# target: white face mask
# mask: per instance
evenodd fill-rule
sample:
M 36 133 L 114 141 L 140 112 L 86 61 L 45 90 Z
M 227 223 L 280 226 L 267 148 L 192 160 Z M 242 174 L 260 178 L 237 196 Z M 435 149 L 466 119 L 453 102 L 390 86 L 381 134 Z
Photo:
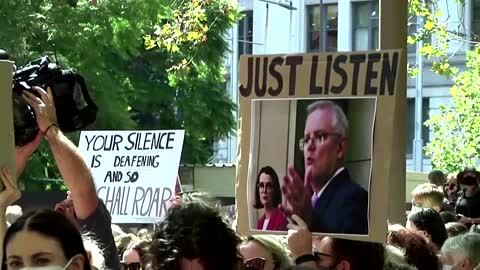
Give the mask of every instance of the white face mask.
M 22 270 L 64 270 L 68 269 L 69 266 L 72 262 L 74 258 L 71 258 L 64 267 L 60 266 L 56 266 L 54 265 L 50 266 L 32 267 L 26 267 L 19 269 Z
M 443 270 L 452 270 L 453 268 L 454 267 L 449 265 L 443 264 L 442 269 Z
M 424 209 L 425 208 L 417 206 L 416 206 L 412 204 L 411 212 L 413 213 L 417 212 L 421 212 L 423 208 Z

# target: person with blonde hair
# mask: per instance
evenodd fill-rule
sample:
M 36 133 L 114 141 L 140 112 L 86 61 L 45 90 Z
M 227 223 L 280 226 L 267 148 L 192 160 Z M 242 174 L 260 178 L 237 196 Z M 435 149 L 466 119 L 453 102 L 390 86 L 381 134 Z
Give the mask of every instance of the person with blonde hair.
M 292 263 L 287 250 L 282 244 L 279 238 L 272 235 L 252 235 L 247 238 L 240 246 L 240 251 L 244 259 L 245 265 L 247 267 L 251 264 L 259 262 L 264 265 L 264 270 L 275 270 L 286 269 L 292 265 Z
M 447 210 L 443 203 L 444 199 L 444 193 L 440 190 L 438 186 L 430 183 L 425 183 L 423 184 L 417 185 L 411 193 L 412 201 L 412 209 L 421 208 L 431 208 L 438 212 Z

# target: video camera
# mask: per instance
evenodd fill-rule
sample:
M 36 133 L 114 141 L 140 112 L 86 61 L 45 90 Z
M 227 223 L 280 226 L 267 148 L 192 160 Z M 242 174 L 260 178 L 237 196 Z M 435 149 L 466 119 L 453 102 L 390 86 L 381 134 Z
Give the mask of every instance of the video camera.
M 15 146 L 22 146 L 27 144 L 33 140 L 39 132 L 39 128 L 36 119 L 34 110 L 23 100 L 22 95 L 23 91 L 28 91 L 39 97 L 39 95 L 32 87 L 37 86 L 47 90 L 47 86 L 51 88 L 56 109 L 57 118 L 59 129 L 66 133 L 80 130 L 84 128 L 95 121 L 98 109 L 96 105 L 89 96 L 85 82 L 83 77 L 71 69 L 63 69 L 58 65 L 52 62 L 48 56 L 44 56 L 27 64 L 23 67 L 15 70 L 13 73 L 13 100 L 14 120 Z M 4 51 L 0 50 L 0 59 L 9 59 L 8 54 Z

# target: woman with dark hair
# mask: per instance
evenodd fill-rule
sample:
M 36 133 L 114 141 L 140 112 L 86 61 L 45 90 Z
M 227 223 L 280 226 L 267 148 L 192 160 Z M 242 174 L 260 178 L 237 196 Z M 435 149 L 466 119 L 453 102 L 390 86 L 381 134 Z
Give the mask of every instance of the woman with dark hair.
M 406 226 L 408 230 L 409 229 L 421 233 L 436 247 L 438 252 L 440 250 L 443 244 L 448 237 L 448 234 L 444 224 L 438 212 L 430 208 L 420 208 L 420 209 L 409 214 Z
M 181 203 L 169 209 L 165 218 L 156 227 L 152 235 L 152 240 L 147 247 L 144 262 L 146 269 L 157 270 L 208 270 L 212 269 L 227 270 L 238 270 L 243 262 L 238 246 L 241 242 L 235 231 L 230 228 L 223 220 L 217 209 L 199 201 L 187 202 L 182 201 Z
M 464 170 L 457 175 L 458 183 L 465 186 L 465 189 L 461 192 L 457 201 L 455 210 L 457 215 L 459 216 L 459 222 L 463 223 L 469 228 L 473 225 L 480 224 L 480 172 L 475 169 L 475 167 L 467 166 Z
M 287 226 L 288 222 L 285 215 L 278 207 L 282 202 L 282 198 L 278 176 L 274 169 L 269 166 L 261 168 L 258 174 L 255 187 L 255 199 L 254 206 L 257 210 L 263 208 L 264 212 L 263 216 L 257 221 L 257 229 L 260 230 L 287 231 Z
M 5 188 L 0 194 L 0 240 L 3 240 L 1 255 L 2 266 L 2 270 L 32 269 L 55 270 L 89 270 L 91 269 L 81 234 L 77 227 L 65 216 L 52 210 L 43 210 L 31 212 L 23 215 L 19 218 L 6 229 L 5 214 L 5 209 L 11 204 L 20 198 L 20 192 L 16 182 L 6 168 L 2 168 L 0 178 Z
M 88 256 L 83 244 L 81 233 L 73 223 L 65 216 L 52 210 L 45 210 L 32 211 L 22 216 L 9 227 L 6 232 L 3 244 L 3 255 L 2 270 L 15 270 L 25 268 L 34 268 L 42 267 L 42 269 L 59 270 L 63 269 L 76 270 L 90 270 L 91 268 L 88 260 Z

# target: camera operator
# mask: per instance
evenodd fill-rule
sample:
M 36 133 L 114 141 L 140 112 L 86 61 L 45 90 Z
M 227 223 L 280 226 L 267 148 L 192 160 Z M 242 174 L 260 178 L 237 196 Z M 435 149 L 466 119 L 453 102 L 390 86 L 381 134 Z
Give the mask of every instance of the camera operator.
M 38 146 L 44 136 L 48 142 L 56 163 L 66 185 L 70 191 L 69 196 L 64 202 L 57 204 L 56 209 L 71 218 L 75 219 L 84 231 L 93 233 L 104 251 L 105 261 L 105 267 L 115 270 L 120 269 L 120 263 L 111 229 L 111 217 L 103 202 L 98 198 L 91 173 L 80 154 L 77 148 L 62 132 L 58 127 L 56 110 L 51 89 L 49 88 L 47 93 L 44 89 L 37 87 L 32 87 L 39 95 L 39 97 L 28 91 L 24 91 L 22 97 L 35 111 L 36 118 L 40 131 L 35 140 L 26 145 L 17 149 L 17 176 L 21 173 L 28 159 Z

